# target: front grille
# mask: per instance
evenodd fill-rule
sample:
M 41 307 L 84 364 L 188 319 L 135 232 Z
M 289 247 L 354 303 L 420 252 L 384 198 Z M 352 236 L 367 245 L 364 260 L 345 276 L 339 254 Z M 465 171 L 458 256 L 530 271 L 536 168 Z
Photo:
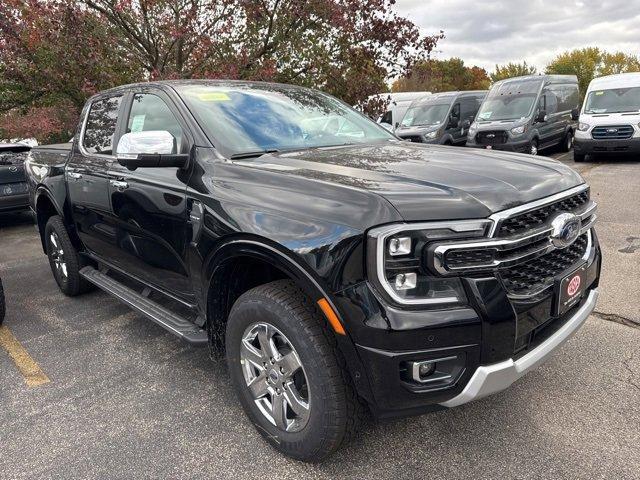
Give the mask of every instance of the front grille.
M 556 250 L 513 267 L 500 269 L 499 274 L 509 294 L 525 296 L 534 294 L 552 285 L 556 276 L 568 269 L 584 256 L 588 245 L 588 234 L 584 233 L 572 245 L 564 249 Z
M 422 137 L 417 135 L 410 135 L 406 136 L 402 136 L 401 138 L 402 138 L 409 141 L 413 143 L 422 143 L 423 141 Z
M 548 205 L 519 214 L 502 221 L 498 227 L 496 237 L 504 237 L 518 235 L 533 229 L 538 228 L 546 224 L 550 221 L 553 214 L 557 212 L 576 212 L 589 202 L 590 195 L 588 189 L 582 192 Z
M 481 131 L 476 134 L 476 143 L 483 145 L 492 145 L 503 144 L 508 141 L 508 133 L 505 131 Z
M 485 265 L 492 262 L 496 252 L 494 249 L 471 249 L 469 250 L 452 250 L 446 253 L 446 263 L 448 267 L 472 267 L 476 265 Z
M 26 183 L 11 183 L 9 184 L 0 184 L 0 196 L 8 196 L 25 194 L 29 191 Z
M 634 132 L 634 128 L 630 125 L 614 125 L 610 126 L 602 126 L 594 127 L 592 131 L 592 138 L 598 140 L 623 139 L 627 139 L 632 137 Z

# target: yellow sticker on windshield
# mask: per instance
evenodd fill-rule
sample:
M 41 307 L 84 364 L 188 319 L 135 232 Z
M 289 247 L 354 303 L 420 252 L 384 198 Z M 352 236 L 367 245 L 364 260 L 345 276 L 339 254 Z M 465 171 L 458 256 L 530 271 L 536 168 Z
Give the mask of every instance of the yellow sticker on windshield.
M 219 101 L 229 101 L 230 98 L 227 93 L 214 91 L 215 92 L 204 92 L 196 93 L 197 98 L 202 101 L 210 102 Z
M 604 93 L 604 91 L 599 91 L 595 92 L 595 95 L 603 95 Z

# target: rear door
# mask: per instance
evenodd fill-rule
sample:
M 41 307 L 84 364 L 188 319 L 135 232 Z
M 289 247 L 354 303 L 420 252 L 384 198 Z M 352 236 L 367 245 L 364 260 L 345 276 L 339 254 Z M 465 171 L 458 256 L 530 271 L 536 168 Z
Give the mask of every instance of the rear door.
M 186 204 L 186 186 L 189 173 L 176 167 L 150 168 L 139 168 L 132 172 L 116 162 L 110 163 L 109 178 L 109 191 L 115 228 L 117 253 L 109 259 L 118 267 L 146 282 L 189 300 L 192 295 L 185 258 L 191 231 Z M 176 139 L 176 153 L 188 153 L 192 144 L 185 122 L 169 97 L 158 89 L 146 88 L 131 93 L 124 118 L 124 132 L 167 131 Z
M 79 237 L 87 249 L 103 257 L 112 255 L 115 236 L 115 230 L 109 221 L 110 213 L 108 170 L 115 159 L 114 152 L 119 113 L 123 105 L 124 94 L 97 97 L 85 109 L 85 117 L 79 139 L 74 145 L 65 169 L 65 175 L 72 215 Z

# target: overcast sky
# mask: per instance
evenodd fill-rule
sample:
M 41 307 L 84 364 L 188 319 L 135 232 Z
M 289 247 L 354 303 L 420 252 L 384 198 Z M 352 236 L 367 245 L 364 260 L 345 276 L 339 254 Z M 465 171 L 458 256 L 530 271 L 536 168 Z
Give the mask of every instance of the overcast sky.
M 621 50 L 636 55 L 640 54 L 640 0 L 428 0 L 397 0 L 395 9 L 416 23 L 426 35 L 443 30 L 447 37 L 439 42 L 433 56 L 439 59 L 461 57 L 467 66 L 477 65 L 493 71 L 496 63 L 501 64 L 511 61 L 520 62 L 524 60 L 542 70 L 556 54 L 569 49 L 596 46 L 609 51 Z

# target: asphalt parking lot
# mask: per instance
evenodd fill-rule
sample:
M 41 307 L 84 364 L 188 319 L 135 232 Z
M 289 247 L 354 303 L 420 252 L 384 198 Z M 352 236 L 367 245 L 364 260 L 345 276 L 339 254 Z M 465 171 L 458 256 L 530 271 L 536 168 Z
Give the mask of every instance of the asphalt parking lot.
M 308 465 L 290 460 L 274 452 L 253 429 L 237 402 L 222 361 L 210 359 L 206 349 L 193 349 L 100 291 L 71 299 L 59 293 L 28 215 L 0 216 L 0 269 L 7 296 L 6 329 L 36 363 L 42 377 L 30 388 L 7 352 L 0 347 L 0 478 L 282 478 L 365 478 L 390 479 L 419 478 L 575 478 L 640 479 L 640 213 L 640 159 L 605 159 L 575 164 L 570 153 L 553 155 L 578 170 L 592 186 L 592 194 L 599 203 L 598 233 L 605 257 L 598 310 L 580 331 L 550 361 L 503 393 L 456 409 L 367 427 L 356 441 L 321 465 Z

